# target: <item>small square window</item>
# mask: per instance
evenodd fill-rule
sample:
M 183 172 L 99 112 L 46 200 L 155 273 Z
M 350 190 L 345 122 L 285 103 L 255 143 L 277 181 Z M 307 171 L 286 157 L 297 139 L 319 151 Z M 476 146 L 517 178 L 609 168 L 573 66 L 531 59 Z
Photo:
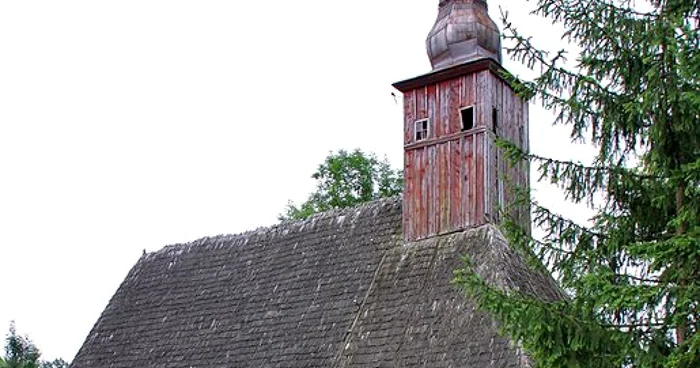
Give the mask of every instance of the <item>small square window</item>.
M 426 120 L 420 120 L 415 122 L 415 141 L 418 141 L 423 140 L 428 138 L 429 134 L 429 120 L 425 119 Z
M 473 129 L 475 125 L 474 120 L 474 108 L 475 107 L 471 106 L 460 109 L 461 125 L 462 131 L 465 131 Z

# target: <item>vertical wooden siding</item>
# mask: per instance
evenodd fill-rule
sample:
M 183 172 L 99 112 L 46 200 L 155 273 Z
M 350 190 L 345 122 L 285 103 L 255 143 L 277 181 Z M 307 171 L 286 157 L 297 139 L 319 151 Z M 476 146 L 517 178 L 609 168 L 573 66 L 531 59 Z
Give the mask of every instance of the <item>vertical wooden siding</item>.
M 486 70 L 415 89 L 404 94 L 405 124 L 405 145 L 404 233 L 406 240 L 413 240 L 476 226 L 489 222 L 497 221 L 498 208 L 513 200 L 513 193 L 508 188 L 510 183 L 528 185 L 528 168 L 522 165 L 512 168 L 506 164 L 494 143 L 496 136 L 503 137 L 519 145 L 520 139 L 520 126 L 524 126 L 527 133 L 527 107 L 504 82 L 489 71 Z M 475 106 L 475 128 L 467 132 L 461 132 L 460 108 Z M 415 120 L 430 119 L 430 134 L 427 140 L 415 143 Z M 498 109 L 498 128 L 493 132 L 492 108 Z

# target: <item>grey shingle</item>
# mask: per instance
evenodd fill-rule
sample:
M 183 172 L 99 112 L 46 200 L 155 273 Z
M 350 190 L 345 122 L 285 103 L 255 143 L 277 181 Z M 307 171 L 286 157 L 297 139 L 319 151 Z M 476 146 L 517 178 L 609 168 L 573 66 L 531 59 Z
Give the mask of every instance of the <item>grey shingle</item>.
M 453 270 L 460 266 L 461 255 L 469 254 L 482 276 L 495 285 L 556 297 L 556 288 L 549 278 L 530 271 L 516 254 L 512 252 L 495 228 L 488 226 L 403 245 L 400 198 L 391 198 L 348 209 L 318 215 L 306 221 L 287 223 L 238 235 L 204 238 L 191 243 L 170 246 L 142 257 L 132 269 L 96 323 L 74 360 L 72 368 L 184 367 L 521 367 L 523 358 L 516 347 L 497 335 L 494 323 L 488 316 L 474 310 L 468 300 L 450 284 Z

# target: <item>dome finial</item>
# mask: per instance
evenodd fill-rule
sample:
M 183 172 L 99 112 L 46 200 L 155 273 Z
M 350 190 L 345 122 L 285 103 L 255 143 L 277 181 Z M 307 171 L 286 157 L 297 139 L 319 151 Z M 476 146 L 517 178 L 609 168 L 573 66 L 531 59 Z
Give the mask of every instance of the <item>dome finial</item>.
M 428 37 L 426 44 L 431 63 L 435 70 L 462 63 L 489 57 L 501 63 L 501 42 L 499 29 L 488 14 L 486 0 L 439 0 L 439 13 L 435 24 Z

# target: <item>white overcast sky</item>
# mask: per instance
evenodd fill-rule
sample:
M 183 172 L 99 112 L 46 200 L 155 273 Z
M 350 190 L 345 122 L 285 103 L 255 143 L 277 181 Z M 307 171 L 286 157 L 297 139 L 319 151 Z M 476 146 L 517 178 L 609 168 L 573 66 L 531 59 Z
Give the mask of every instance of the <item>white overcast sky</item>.
M 396 167 L 402 167 L 402 112 L 391 96 L 391 83 L 431 71 L 423 43 L 436 17 L 438 0 L 269 0 L 265 1 L 175 0 L 0 0 L 0 275 L 3 285 L 0 297 L 0 336 L 14 319 L 20 333 L 29 335 L 48 358 L 62 357 L 70 361 L 126 274 L 145 250 L 154 251 L 166 245 L 224 233 L 234 233 L 273 224 L 288 200 L 302 201 L 315 185 L 310 175 L 330 150 L 359 148 L 387 156 Z M 583 154 L 568 143 L 568 130 L 551 128 L 551 114 L 531 108 L 531 145 L 537 153 L 577 159 Z M 559 29 L 539 18 L 525 16 L 531 5 L 522 1 L 489 0 L 490 12 L 496 21 L 500 4 L 513 14 L 512 20 L 544 46 L 560 49 Z M 537 186 L 539 198 L 557 204 L 549 188 Z M 509 59 L 504 65 L 520 76 L 528 71 Z

